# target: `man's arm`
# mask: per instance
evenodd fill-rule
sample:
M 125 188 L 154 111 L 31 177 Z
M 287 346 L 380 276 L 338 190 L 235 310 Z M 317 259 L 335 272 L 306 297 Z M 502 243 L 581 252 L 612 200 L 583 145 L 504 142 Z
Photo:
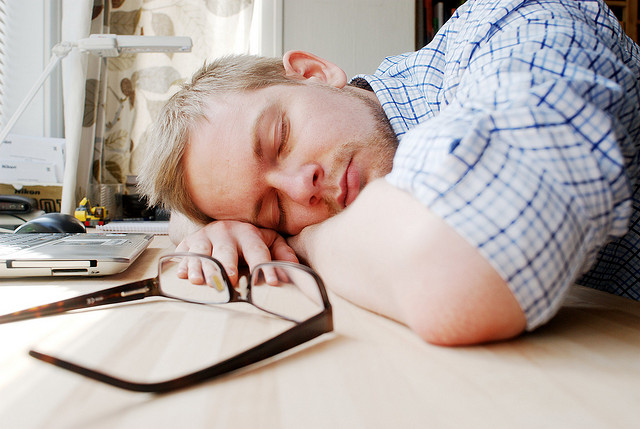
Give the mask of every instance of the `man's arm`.
M 459 345 L 506 339 L 517 335 L 525 329 L 526 323 L 524 314 L 506 283 L 481 254 L 445 223 L 408 194 L 388 184 L 383 178 L 367 186 L 352 205 L 342 213 L 320 224 L 306 228 L 297 236 L 290 239 L 289 244 L 319 272 L 329 288 L 352 302 L 405 324 L 428 342 L 445 345 Z

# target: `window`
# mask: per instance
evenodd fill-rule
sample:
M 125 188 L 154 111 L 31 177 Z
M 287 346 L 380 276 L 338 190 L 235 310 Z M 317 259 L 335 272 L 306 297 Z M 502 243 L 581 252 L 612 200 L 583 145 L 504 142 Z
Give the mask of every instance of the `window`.
M 0 125 L 6 124 L 11 116 L 39 77 L 49 60 L 51 48 L 60 40 L 60 0 L 0 0 Z M 13 133 L 34 136 L 63 137 L 63 123 L 60 68 L 56 69 L 37 94 L 13 129 Z

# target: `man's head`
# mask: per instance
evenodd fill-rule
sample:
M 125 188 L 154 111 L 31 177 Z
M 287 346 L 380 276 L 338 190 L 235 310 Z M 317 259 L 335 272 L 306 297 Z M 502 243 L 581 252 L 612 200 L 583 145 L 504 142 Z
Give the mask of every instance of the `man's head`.
M 390 170 L 397 140 L 374 94 L 348 85 L 344 71 L 331 63 L 304 52 L 289 52 L 280 60 L 242 56 L 225 58 L 204 67 L 166 105 L 151 131 L 149 162 L 140 175 L 141 188 L 153 204 L 160 202 L 196 220 L 227 219 L 244 221 L 294 235 L 304 227 L 324 220 L 340 211 L 353 201 L 364 185 Z

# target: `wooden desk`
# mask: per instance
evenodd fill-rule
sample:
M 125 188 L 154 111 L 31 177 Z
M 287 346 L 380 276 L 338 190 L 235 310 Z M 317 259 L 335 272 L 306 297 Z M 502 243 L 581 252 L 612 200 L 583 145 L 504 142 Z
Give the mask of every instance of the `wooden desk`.
M 150 304 L 143 301 L 123 307 L 0 325 L 0 428 L 17 428 L 387 428 L 640 428 L 640 303 L 577 287 L 553 322 L 536 332 L 508 342 L 468 348 L 443 348 L 425 344 L 404 327 L 363 310 L 333 295 L 335 333 L 272 362 L 176 393 L 158 396 L 124 391 L 95 382 L 28 357 L 27 349 L 55 341 L 59 347 L 82 347 L 85 340 L 103 336 L 114 357 L 127 351 L 121 341 L 110 342 L 109 333 L 132 328 L 131 320 L 138 320 L 139 330 L 126 333 L 141 340 L 158 335 L 157 347 L 175 348 L 178 339 L 162 325 L 158 310 L 172 303 Z M 0 287 L 0 309 L 1 313 L 155 275 L 155 261 L 168 245 L 166 237 L 158 237 L 144 255 L 126 273 L 98 280 L 79 279 L 3 281 Z M 183 349 L 185 355 L 196 351 L 207 342 L 206 334 Z M 160 355 L 151 351 L 147 359 L 156 359 Z

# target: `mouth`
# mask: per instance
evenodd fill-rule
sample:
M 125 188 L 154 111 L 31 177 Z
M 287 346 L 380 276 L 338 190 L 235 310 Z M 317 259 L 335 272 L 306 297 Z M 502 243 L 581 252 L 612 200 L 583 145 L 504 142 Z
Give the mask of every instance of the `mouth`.
M 351 158 L 339 183 L 341 193 L 340 191 L 337 201 L 343 209 L 350 205 L 356 198 L 360 191 L 360 175 L 357 167 Z

